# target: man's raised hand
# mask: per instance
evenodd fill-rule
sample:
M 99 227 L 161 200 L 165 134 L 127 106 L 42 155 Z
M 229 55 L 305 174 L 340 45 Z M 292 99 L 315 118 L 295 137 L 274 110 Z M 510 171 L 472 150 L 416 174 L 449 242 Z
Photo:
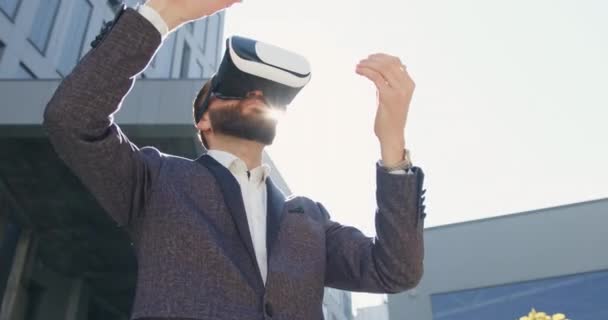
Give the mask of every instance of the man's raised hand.
M 185 23 L 205 17 L 213 14 L 216 12 L 229 7 L 234 4 L 242 1 L 238 0 L 148 0 L 145 4 L 156 10 L 167 24 L 170 32 L 171 31 Z
M 404 130 L 410 105 L 415 86 L 405 67 L 399 58 L 383 53 L 369 55 L 366 59 L 361 60 L 357 66 L 356 72 L 372 81 L 375 85 L 377 89 L 378 103 L 375 122 L 374 131 L 379 140 L 381 147 L 383 161 L 387 164 L 392 164 L 400 162 L 403 158 L 403 149 L 405 146 Z

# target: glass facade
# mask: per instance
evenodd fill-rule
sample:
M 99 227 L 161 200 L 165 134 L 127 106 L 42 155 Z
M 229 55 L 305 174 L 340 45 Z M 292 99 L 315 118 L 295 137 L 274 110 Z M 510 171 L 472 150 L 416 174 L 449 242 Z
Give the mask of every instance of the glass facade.
M 188 78 L 189 76 L 191 53 L 190 46 L 185 42 L 184 42 L 182 51 L 182 55 L 180 73 L 180 78 Z
M 8 221 L 5 220 L 6 224 L 0 221 L 0 235 L 3 235 L 0 239 L 0 302 L 2 301 L 8 278 L 10 273 L 17 244 L 21 231 L 19 225 L 12 222 L 9 217 Z
M 31 69 L 27 67 L 24 63 L 20 63 L 19 66 L 16 71 L 15 78 L 20 79 L 36 79 L 37 77 L 31 70 Z
M 36 12 L 29 38 L 31 42 L 40 52 L 44 54 L 51 34 L 56 16 L 60 5 L 60 0 L 46 0 L 40 2 Z
M 173 32 L 165 39 L 160 48 L 153 59 L 151 64 L 156 70 L 157 74 L 152 76 L 152 78 L 171 78 L 174 61 L 174 54 L 175 48 L 177 41 L 177 33 Z
M 83 47 L 84 37 L 86 33 L 88 23 L 92 10 L 92 6 L 88 0 L 79 0 L 74 2 L 71 11 L 70 20 L 68 24 L 68 28 L 64 31 L 66 36 L 63 45 L 63 50 L 60 56 L 60 60 L 58 66 L 58 71 L 64 76 L 69 74 L 78 61 Z
M 21 0 L 0 0 L 0 11 L 4 12 L 12 21 L 15 17 L 19 8 L 19 6 L 21 2 Z
M 532 308 L 549 314 L 562 313 L 572 320 L 589 320 L 608 319 L 608 270 L 602 271 L 503 285 L 492 287 L 431 295 L 433 320 L 462 320 L 479 319 L 512 320 L 528 314 Z
M 209 27 L 209 19 L 208 17 L 204 19 L 204 23 L 202 23 L 198 24 L 202 26 L 202 32 L 201 30 L 202 36 L 202 42 L 201 40 L 202 45 L 201 50 L 204 52 L 202 53 L 206 53 L 207 47 L 207 38 Z
M 4 41 L 3 43 L 0 39 L 0 61 L 1 63 L 4 52 L 6 45 L 5 47 Z
M 216 22 L 215 25 L 219 26 L 222 25 L 223 21 L 222 20 L 222 15 L 216 14 L 212 16 Z M 217 49 L 219 48 L 214 48 L 215 50 L 216 51 L 212 53 L 213 58 L 214 57 L 213 61 L 216 62 L 217 62 L 219 57 L 218 56 L 220 50 Z M 221 42 L 220 44 L 221 39 L 219 37 L 219 32 L 216 32 L 214 35 L 213 42 L 214 44 L 219 42 L 221 47 Z
M 203 65 L 198 61 L 196 63 L 197 68 L 197 72 L 196 75 L 201 78 L 204 78 L 205 76 L 205 70 Z

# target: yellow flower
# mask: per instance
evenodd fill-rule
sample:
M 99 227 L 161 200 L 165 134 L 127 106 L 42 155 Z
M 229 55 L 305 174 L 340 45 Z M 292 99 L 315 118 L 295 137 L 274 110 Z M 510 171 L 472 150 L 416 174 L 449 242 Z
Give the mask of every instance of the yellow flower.
M 547 315 L 545 312 L 538 312 L 533 308 L 528 315 L 529 316 L 523 316 L 518 319 L 521 320 L 568 320 L 564 314 L 559 313 L 555 314 L 552 316 Z

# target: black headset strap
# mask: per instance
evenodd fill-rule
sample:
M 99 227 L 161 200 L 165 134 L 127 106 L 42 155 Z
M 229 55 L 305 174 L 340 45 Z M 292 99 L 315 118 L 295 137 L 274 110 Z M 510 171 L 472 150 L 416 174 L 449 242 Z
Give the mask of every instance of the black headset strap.
M 205 97 L 201 103 L 200 104 L 199 108 L 197 108 L 197 111 L 195 115 L 195 123 L 198 123 L 209 106 L 211 94 L 214 92 L 217 86 L 216 82 L 216 78 L 215 75 L 211 78 L 210 82 L 211 81 L 210 87 Z

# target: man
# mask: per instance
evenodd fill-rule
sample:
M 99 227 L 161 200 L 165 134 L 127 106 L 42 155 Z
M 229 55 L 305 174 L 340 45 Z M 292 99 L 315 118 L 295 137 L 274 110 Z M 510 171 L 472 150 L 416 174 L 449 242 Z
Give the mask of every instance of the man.
M 321 204 L 304 197 L 285 198 L 268 177 L 268 169 L 261 163 L 263 148 L 272 142 L 276 123 L 266 117 L 270 110 L 260 90 L 250 92 L 241 100 L 223 100 L 209 95 L 209 85 L 204 86 L 194 102 L 195 114 L 205 96 L 209 98 L 208 108 L 196 125 L 209 152 L 194 161 L 165 154 L 153 148 L 139 148 L 131 143 L 114 122 L 112 117 L 131 88 L 137 75 L 143 71 L 166 35 L 187 22 L 204 17 L 233 4 L 236 0 L 149 0 L 143 6 L 123 11 L 105 36 L 97 39 L 95 46 L 63 81 L 48 104 L 43 122 L 58 154 L 91 191 L 110 216 L 126 229 L 133 241 L 138 264 L 138 276 L 132 319 L 303 319 L 323 319 L 322 308 L 324 286 L 347 290 L 394 294 L 413 287 L 420 281 L 423 269 L 423 174 L 421 169 L 411 166 L 405 147 L 404 129 L 414 85 L 399 59 L 383 54 L 372 55 L 359 63 L 355 72 L 372 80 L 378 90 L 378 105 L 374 131 L 381 145 L 381 159 L 377 166 L 377 211 L 375 217 L 377 236 L 369 239 L 356 229 L 334 222 Z

